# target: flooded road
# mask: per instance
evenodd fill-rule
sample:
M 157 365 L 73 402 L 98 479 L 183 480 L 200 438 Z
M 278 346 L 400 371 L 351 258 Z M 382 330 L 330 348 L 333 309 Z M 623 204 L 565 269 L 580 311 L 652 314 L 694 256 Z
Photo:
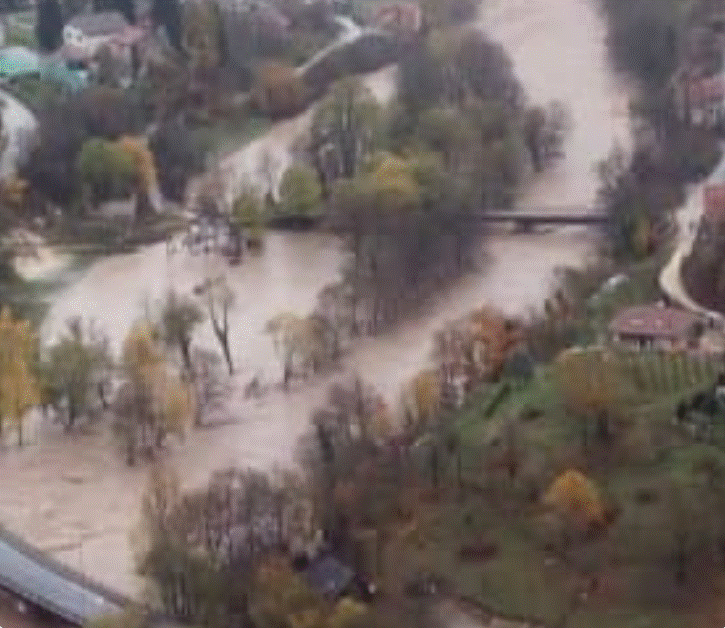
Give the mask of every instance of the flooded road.
M 331 375 L 297 387 L 289 394 L 273 391 L 261 402 L 244 401 L 240 388 L 256 370 L 263 370 L 266 380 L 279 380 L 279 367 L 270 338 L 261 333 L 267 320 L 282 311 L 308 313 L 320 288 L 337 277 L 341 259 L 338 241 L 321 235 L 270 235 L 263 256 L 226 270 L 218 260 L 179 254 L 167 256 L 165 245 L 156 245 L 132 254 L 104 259 L 94 264 L 82 279 L 56 297 L 40 333 L 46 340 L 54 335 L 68 316 L 79 314 L 97 319 L 117 348 L 134 320 L 143 314 L 143 302 L 152 301 L 171 286 L 185 292 L 214 273 L 225 272 L 237 298 L 231 317 L 232 354 L 239 367 L 236 390 L 219 417 L 233 421 L 224 427 L 195 431 L 169 454 L 187 484 L 201 483 L 210 471 L 231 464 L 264 468 L 292 463 L 297 438 L 306 431 L 311 410 L 324 399 Z M 606 62 L 603 25 L 591 6 L 583 0 L 488 0 L 479 24 L 496 40 L 501 41 L 514 59 L 519 77 L 534 101 L 560 100 L 568 104 L 575 125 L 565 146 L 566 158 L 529 187 L 518 202 L 522 206 L 591 205 L 598 185 L 594 164 L 605 157 L 615 142 L 629 146 L 628 120 L 621 115 L 626 91 L 613 77 Z M 20 451 L 8 450 L 0 458 L 0 518 L 13 530 L 99 580 L 133 594 L 137 592 L 139 580 L 133 576 L 132 528 L 136 520 L 146 473 L 141 469 L 126 469 L 113 446 L 99 436 L 63 437 L 59 435 Z M 544 234 L 504 235 L 488 242 L 486 262 L 389 334 L 360 341 L 343 366 L 360 372 L 394 403 L 404 382 L 428 363 L 431 333 L 452 319 L 487 302 L 512 314 L 525 314 L 529 308 L 539 306 L 551 290 L 556 267 L 579 264 L 592 250 L 592 235 L 583 228 L 569 228 Z M 255 178 L 263 151 L 271 149 L 282 162 L 310 117 L 305 115 L 275 126 L 271 132 L 222 163 L 235 186 L 246 177 Z M 391 70 L 378 73 L 375 88 L 390 93 Z M 196 340 L 198 345 L 215 346 L 207 323 Z

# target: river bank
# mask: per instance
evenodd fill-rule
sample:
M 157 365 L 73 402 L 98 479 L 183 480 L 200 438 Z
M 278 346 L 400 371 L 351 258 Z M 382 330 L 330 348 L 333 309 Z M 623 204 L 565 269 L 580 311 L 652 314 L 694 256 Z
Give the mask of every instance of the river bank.
M 337 279 L 342 257 L 338 240 L 326 235 L 271 233 L 264 254 L 226 272 L 237 299 L 230 318 L 233 357 L 238 367 L 233 394 L 210 420 L 224 422 L 224 426 L 196 431 L 168 453 L 186 485 L 201 484 L 212 470 L 229 465 L 264 469 L 293 464 L 296 442 L 307 429 L 310 412 L 325 400 L 328 385 L 342 374 L 329 374 L 296 386 L 287 394 L 274 388 L 262 401 L 244 400 L 241 388 L 259 370 L 267 382 L 280 381 L 280 365 L 269 337 L 262 333 L 267 320 L 285 310 L 305 315 L 313 306 L 319 289 Z M 619 113 L 628 89 L 608 71 L 603 25 L 591 5 L 571 0 L 503 0 L 486 4 L 479 23 L 494 40 L 500 41 L 513 57 L 516 72 L 534 101 L 561 100 L 569 105 L 574 127 L 564 147 L 565 157 L 521 194 L 519 206 L 592 205 L 599 184 L 594 163 L 605 158 L 615 142 L 628 146 L 629 124 Z M 145 469 L 127 469 L 109 437 L 99 433 L 68 437 L 52 431 L 41 443 L 21 450 L 6 450 L 0 461 L 0 518 L 12 530 L 21 532 L 26 539 L 99 580 L 132 595 L 138 593 L 141 582 L 133 574 L 133 531 L 146 478 Z M 595 239 L 587 229 L 573 227 L 552 232 L 495 237 L 481 250 L 480 267 L 434 298 L 415 315 L 384 336 L 362 339 L 344 361 L 344 370 L 360 372 L 394 404 L 403 383 L 429 362 L 431 333 L 449 321 L 487 302 L 511 314 L 525 315 L 529 309 L 539 307 L 556 281 L 556 268 L 581 264 L 595 252 Z M 225 270 L 224 261 L 212 256 L 168 255 L 164 244 L 97 261 L 78 281 L 56 295 L 41 329 L 42 340 L 48 341 L 64 326 L 66 318 L 81 313 L 104 329 L 117 349 L 134 320 L 142 316 L 144 303 L 152 303 L 170 287 L 186 293 L 207 276 Z M 289 164 L 289 151 L 311 117 L 309 112 L 284 122 L 222 163 L 231 188 L 251 178 L 257 181 L 267 153 Z M 365 78 L 381 97 L 392 96 L 394 69 L 387 68 Z M 198 346 L 216 347 L 211 329 L 205 324 L 195 341 Z

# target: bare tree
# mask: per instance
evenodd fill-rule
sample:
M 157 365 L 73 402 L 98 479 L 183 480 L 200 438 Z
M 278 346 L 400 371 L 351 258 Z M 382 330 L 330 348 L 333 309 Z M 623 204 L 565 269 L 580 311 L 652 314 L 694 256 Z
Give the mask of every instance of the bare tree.
M 220 345 L 229 370 L 229 374 L 232 375 L 234 371 L 229 342 L 229 326 L 228 315 L 234 301 L 234 295 L 230 289 L 224 277 L 221 276 L 208 282 L 206 288 L 207 300 L 210 319 L 214 333 Z
M 204 414 L 230 393 L 230 388 L 223 375 L 219 372 L 220 366 L 220 359 L 216 353 L 195 348 L 192 355 L 192 367 L 197 397 L 195 423 L 197 427 L 201 425 Z

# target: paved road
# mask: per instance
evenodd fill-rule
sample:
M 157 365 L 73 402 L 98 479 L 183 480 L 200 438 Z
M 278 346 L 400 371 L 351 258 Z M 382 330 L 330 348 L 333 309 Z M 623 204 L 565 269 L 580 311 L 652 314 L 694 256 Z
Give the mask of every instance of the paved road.
M 678 235 L 676 248 L 668 263 L 661 272 L 659 280 L 662 290 L 673 300 L 685 308 L 724 322 L 725 318 L 722 314 L 702 307 L 689 297 L 682 281 L 682 263 L 690 256 L 695 240 L 697 228 L 700 222 L 704 208 L 703 190 L 706 185 L 725 183 L 725 154 L 720 162 L 706 180 L 698 185 L 692 186 L 683 205 L 677 212 Z

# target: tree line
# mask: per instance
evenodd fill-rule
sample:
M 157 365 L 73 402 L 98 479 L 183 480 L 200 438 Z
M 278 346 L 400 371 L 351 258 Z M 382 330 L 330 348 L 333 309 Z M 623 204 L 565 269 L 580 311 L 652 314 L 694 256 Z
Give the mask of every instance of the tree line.
M 315 112 L 306 148 L 306 164 L 294 166 L 282 178 L 280 212 L 323 215 L 330 228 L 344 238 L 349 256 L 343 270 L 346 297 L 340 308 L 348 310 L 353 333 L 372 333 L 394 322 L 437 287 L 469 269 L 474 262 L 481 237 L 474 216 L 490 208 L 503 209 L 511 206 L 519 183 L 529 170 L 540 171 L 557 153 L 566 125 L 566 114 L 562 106 L 528 107 L 504 50 L 476 31 L 453 35 L 446 32 L 447 41 L 423 36 L 399 64 L 398 99 L 383 107 L 360 82 L 350 78 L 337 83 Z

